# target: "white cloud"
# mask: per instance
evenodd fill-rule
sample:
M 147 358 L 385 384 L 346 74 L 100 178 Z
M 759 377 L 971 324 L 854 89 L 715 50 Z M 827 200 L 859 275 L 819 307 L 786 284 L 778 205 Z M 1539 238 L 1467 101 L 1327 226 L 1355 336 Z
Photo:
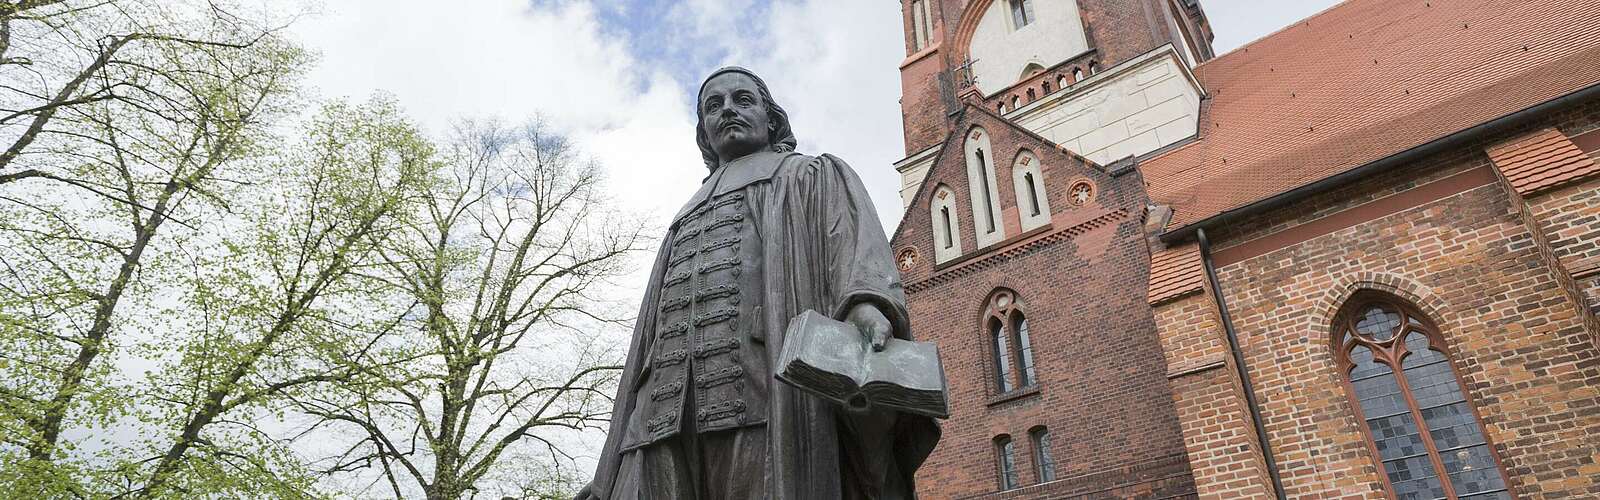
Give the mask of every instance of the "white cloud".
M 652 212 L 671 211 L 696 188 L 703 171 L 693 139 L 693 118 L 683 103 L 684 86 L 663 72 L 643 71 L 623 41 L 604 33 L 592 4 L 566 1 L 537 7 L 515 0 L 453 2 L 444 10 L 439 2 L 419 0 L 359 0 L 330 5 L 323 16 L 311 18 L 296 28 L 303 42 L 322 53 L 323 59 L 309 81 L 325 96 L 360 100 L 376 91 L 388 91 L 433 134 L 444 133 L 453 119 L 468 117 L 494 117 L 516 122 L 540 114 L 573 134 L 588 153 L 608 166 L 610 184 L 619 198 L 632 208 Z

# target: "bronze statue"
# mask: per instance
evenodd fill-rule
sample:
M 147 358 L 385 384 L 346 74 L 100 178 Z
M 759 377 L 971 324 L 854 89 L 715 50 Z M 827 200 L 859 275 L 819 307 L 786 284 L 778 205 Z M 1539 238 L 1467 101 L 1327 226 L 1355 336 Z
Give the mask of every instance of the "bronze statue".
M 775 381 L 773 371 L 789 320 L 811 309 L 856 326 L 878 350 L 891 337 L 910 338 L 904 293 L 886 239 L 863 184 L 847 164 L 829 155 L 814 157 L 797 153 L 788 118 L 760 78 L 744 68 L 730 67 L 714 71 L 699 89 L 697 140 L 711 174 L 673 220 L 657 256 L 632 339 L 606 443 L 593 481 L 579 493 L 579 499 L 756 499 L 914 498 L 913 474 L 936 444 L 940 430 L 931 418 L 877 408 L 850 410 Z

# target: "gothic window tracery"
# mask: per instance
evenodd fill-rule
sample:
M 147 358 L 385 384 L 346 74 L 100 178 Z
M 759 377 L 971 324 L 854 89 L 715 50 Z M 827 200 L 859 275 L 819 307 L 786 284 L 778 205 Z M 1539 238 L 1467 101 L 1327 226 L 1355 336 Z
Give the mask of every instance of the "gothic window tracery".
M 988 303 L 984 320 L 984 332 L 990 343 L 994 372 L 994 388 L 1000 395 L 1037 386 L 1038 378 L 1027 318 L 1014 293 L 1008 290 L 1001 290 L 992 294 Z
M 1444 340 L 1434 323 L 1414 307 L 1395 298 L 1374 292 L 1352 298 L 1335 320 L 1336 356 L 1356 413 L 1362 418 L 1368 446 L 1379 463 L 1385 486 L 1395 498 L 1509 500 L 1504 473 L 1445 350 Z

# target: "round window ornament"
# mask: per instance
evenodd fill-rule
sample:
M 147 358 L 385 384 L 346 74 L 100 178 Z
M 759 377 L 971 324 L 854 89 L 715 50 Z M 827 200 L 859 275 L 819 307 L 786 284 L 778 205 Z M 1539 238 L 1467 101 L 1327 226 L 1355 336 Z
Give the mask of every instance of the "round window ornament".
M 915 247 L 908 247 L 901 250 L 897 255 L 896 260 L 898 267 L 901 271 L 908 271 L 916 265 L 919 258 Z
M 1075 206 L 1081 206 L 1085 205 L 1094 199 L 1096 193 L 1093 184 L 1085 180 L 1081 180 L 1072 184 L 1068 191 L 1068 199 L 1069 203 Z

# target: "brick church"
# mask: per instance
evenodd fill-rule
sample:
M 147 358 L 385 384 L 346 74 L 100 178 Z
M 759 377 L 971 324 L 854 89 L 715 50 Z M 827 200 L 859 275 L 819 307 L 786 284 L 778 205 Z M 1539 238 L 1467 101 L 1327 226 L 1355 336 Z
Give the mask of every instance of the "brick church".
M 1474 499 L 1600 498 L 1600 80 L 1600 4 L 1593 0 L 1350 0 L 1223 55 L 1213 54 L 1211 29 L 1199 0 L 902 0 L 906 54 L 901 67 L 905 158 L 897 163 L 906 213 L 892 238 L 918 337 L 941 345 L 953 404 L 942 441 L 916 479 L 923 498 L 1311 498 Z

